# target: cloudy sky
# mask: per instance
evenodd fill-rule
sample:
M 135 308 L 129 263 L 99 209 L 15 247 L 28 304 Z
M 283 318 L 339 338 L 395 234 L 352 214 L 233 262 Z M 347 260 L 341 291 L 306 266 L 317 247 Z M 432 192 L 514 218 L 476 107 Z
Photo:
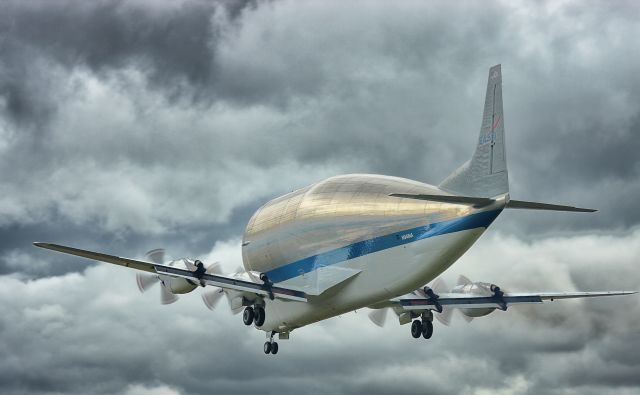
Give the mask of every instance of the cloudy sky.
M 640 7 L 633 1 L 448 2 L 316 1 L 48 1 L 0 0 L 0 394 L 81 394 L 328 393 L 541 394 L 636 394 L 640 388 L 640 311 L 638 297 L 566 302 L 500 312 L 468 324 L 458 317 L 448 329 L 437 324 L 431 341 L 417 341 L 394 322 L 381 329 L 372 325 L 362 310 L 296 331 L 275 358 L 262 354 L 263 333 L 247 328 L 221 304 L 216 313 L 205 309 L 196 290 L 171 306 L 159 306 L 157 293 L 138 294 L 133 272 L 106 264 L 96 264 L 33 248 L 31 241 L 50 241 L 136 258 L 153 248 L 165 247 L 170 255 L 220 260 L 229 272 L 241 263 L 239 241 L 250 214 L 267 199 L 339 173 L 383 173 L 436 184 L 470 156 L 480 125 L 487 71 L 493 64 L 502 63 L 506 137 L 512 197 L 600 208 L 594 215 L 506 212 L 470 251 L 444 276 L 452 284 L 459 273 L 517 291 L 640 289 L 640 210 L 636 209 L 640 188 Z

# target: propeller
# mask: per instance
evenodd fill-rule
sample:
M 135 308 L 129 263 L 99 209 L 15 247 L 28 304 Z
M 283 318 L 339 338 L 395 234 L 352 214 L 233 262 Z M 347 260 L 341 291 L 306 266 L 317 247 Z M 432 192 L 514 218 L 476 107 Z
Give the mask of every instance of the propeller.
M 459 275 L 457 282 L 457 285 L 464 285 L 471 284 L 472 282 L 470 279 L 463 275 Z
M 457 282 L 457 285 L 464 285 L 471 284 L 472 282 L 470 279 L 463 275 L 459 275 Z M 468 316 L 465 314 L 461 314 L 467 323 L 470 323 L 473 319 L 473 317 Z
M 214 310 L 216 306 L 219 302 L 221 298 L 225 295 L 223 288 L 216 288 L 215 290 L 204 293 L 201 295 L 204 303 L 207 308 L 211 310 Z
M 384 308 L 376 309 L 372 309 L 368 314 L 369 319 L 376 325 L 380 327 L 384 326 L 386 322 L 390 308 L 386 307 Z M 450 324 L 453 309 L 444 307 L 441 313 L 433 312 L 435 313 L 435 317 L 438 321 L 447 326 Z M 432 284 L 430 288 L 436 294 L 445 293 L 449 292 L 449 288 L 442 278 L 437 278 Z M 427 296 L 423 288 L 416 291 L 421 295 L 426 297 Z
M 447 307 L 443 307 L 442 312 L 435 314 L 435 318 L 441 323 L 446 326 L 450 326 L 453 309 Z M 451 289 L 447 285 L 445 281 L 439 276 L 432 284 L 431 288 L 435 294 L 447 293 Z
M 161 283 L 161 304 L 171 304 L 178 300 L 178 297 L 169 291 L 161 280 L 158 274 L 137 273 L 136 278 L 138 287 L 141 292 L 145 292 L 155 284 L 159 282 Z M 148 252 L 145 256 L 150 261 L 157 264 L 164 264 L 165 257 L 165 253 L 164 249 L 155 249 Z
M 162 280 L 158 274 L 136 273 L 136 279 L 138 287 L 141 292 L 145 292 L 158 282 L 161 284 L 160 295 L 160 300 L 162 304 L 170 304 L 175 302 L 178 300 L 178 296 L 171 292 L 167 285 Z M 165 249 L 155 249 L 148 252 L 145 256 L 147 260 L 156 264 L 167 265 L 165 262 Z M 213 274 L 220 274 L 220 264 L 216 262 L 207 267 L 206 273 Z M 196 265 L 191 261 L 187 259 L 181 259 L 187 269 L 192 271 L 196 269 Z
M 372 309 L 368 314 L 369 319 L 376 325 L 380 327 L 382 327 L 385 325 L 388 314 L 390 308 L 383 308 L 379 309 Z
M 223 289 L 215 286 L 212 290 L 202 293 L 201 296 L 206 307 L 211 310 L 214 310 L 217 305 L 222 297 L 226 296 L 229 303 L 231 306 L 231 300 L 228 293 Z M 245 273 L 247 273 L 254 281 L 258 278 L 250 272 L 247 272 L 243 267 L 239 266 L 236 271 L 231 277 L 240 278 Z M 221 265 L 217 262 L 208 267 L 206 272 L 210 274 L 222 274 Z M 232 314 L 237 314 L 243 310 L 241 309 L 232 310 Z

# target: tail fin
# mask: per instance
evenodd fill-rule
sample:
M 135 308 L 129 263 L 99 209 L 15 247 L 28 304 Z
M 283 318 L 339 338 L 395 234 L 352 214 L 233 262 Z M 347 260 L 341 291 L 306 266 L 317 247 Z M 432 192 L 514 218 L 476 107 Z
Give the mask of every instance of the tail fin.
M 502 84 L 501 65 L 497 65 L 490 68 L 489 73 L 482 124 L 477 146 L 472 158 L 451 174 L 439 185 L 440 188 L 460 195 L 480 197 L 493 197 L 504 194 L 509 192 L 504 135 L 504 127 L 502 93 Z

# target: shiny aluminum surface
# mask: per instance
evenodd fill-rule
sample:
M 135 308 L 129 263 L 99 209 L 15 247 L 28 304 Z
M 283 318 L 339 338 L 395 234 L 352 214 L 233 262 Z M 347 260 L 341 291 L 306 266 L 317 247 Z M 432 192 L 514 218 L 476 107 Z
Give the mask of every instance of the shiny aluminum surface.
M 408 179 L 387 176 L 355 174 L 333 177 L 275 199 L 262 206 L 251 218 L 246 229 L 243 241 L 243 258 L 245 269 L 264 272 L 301 259 L 357 242 L 431 223 L 451 219 L 469 214 L 473 209 L 467 206 L 387 196 L 392 193 L 425 194 L 446 194 L 436 187 Z

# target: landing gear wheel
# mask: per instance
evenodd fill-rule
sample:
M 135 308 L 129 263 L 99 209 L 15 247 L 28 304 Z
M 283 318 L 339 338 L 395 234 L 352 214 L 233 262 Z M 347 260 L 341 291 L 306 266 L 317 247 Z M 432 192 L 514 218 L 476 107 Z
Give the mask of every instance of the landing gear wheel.
M 244 309 L 243 316 L 243 323 L 248 326 L 252 324 L 254 320 L 254 309 L 251 307 L 247 307 Z
M 278 344 L 277 342 L 273 342 L 271 345 L 271 354 L 275 354 L 274 355 L 278 353 Z
M 422 334 L 422 324 L 420 320 L 415 320 L 412 322 L 411 329 L 411 334 L 413 338 L 419 338 Z
M 254 322 L 257 327 L 261 327 L 264 323 L 265 322 L 266 314 L 264 308 L 260 306 L 256 307 L 255 308 L 255 315 Z
M 433 323 L 430 321 L 426 320 L 422 322 L 422 336 L 426 339 L 428 339 L 432 337 L 433 333 Z
M 264 343 L 264 353 L 267 354 L 271 353 L 272 349 L 272 343 L 268 341 Z M 276 352 L 277 350 L 277 345 L 276 347 Z

